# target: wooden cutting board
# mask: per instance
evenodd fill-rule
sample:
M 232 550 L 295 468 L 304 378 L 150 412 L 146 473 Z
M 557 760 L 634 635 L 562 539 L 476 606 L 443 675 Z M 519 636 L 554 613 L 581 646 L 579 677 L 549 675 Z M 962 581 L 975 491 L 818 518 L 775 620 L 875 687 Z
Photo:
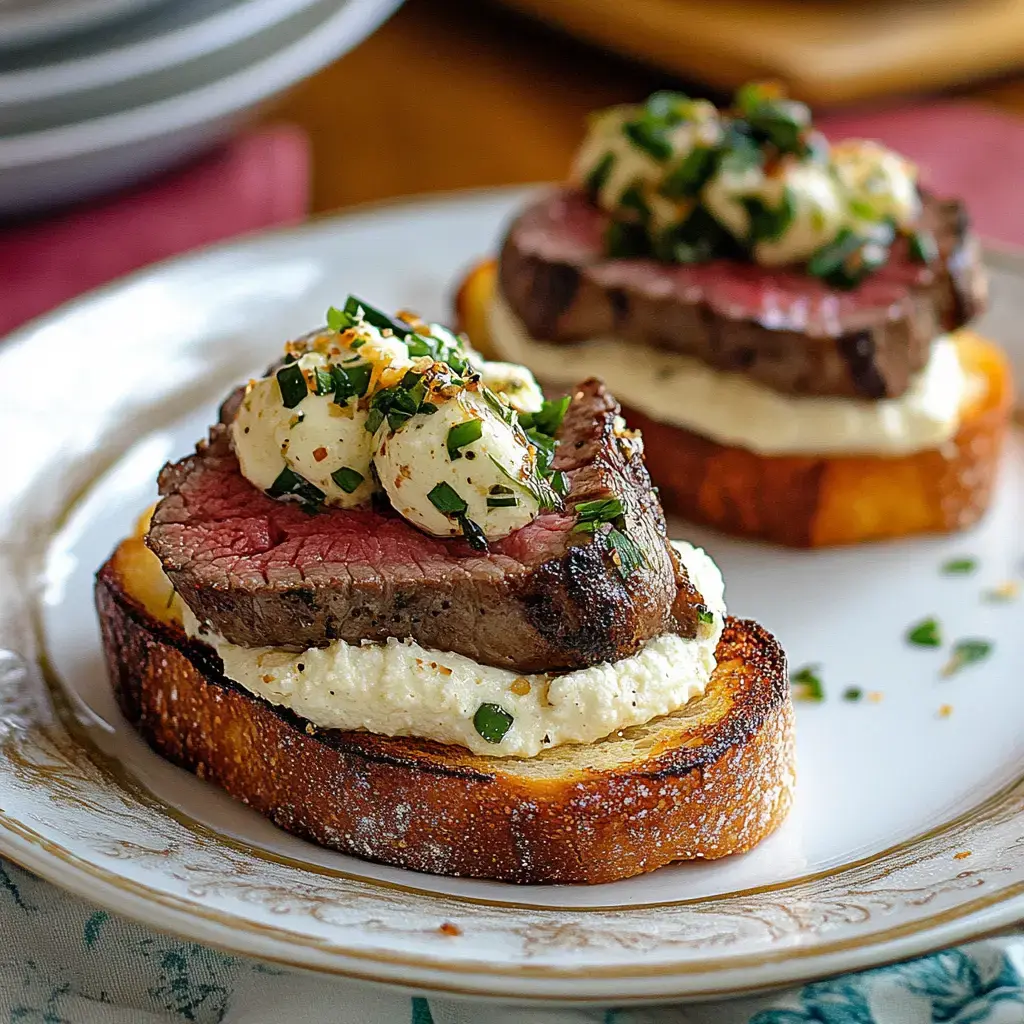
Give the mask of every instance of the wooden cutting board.
M 940 89 L 1024 66 L 1024 0 L 629 0 L 503 0 L 506 4 L 592 42 L 726 91 L 754 77 L 775 77 L 787 82 L 796 97 L 815 104 L 845 103 L 888 94 Z

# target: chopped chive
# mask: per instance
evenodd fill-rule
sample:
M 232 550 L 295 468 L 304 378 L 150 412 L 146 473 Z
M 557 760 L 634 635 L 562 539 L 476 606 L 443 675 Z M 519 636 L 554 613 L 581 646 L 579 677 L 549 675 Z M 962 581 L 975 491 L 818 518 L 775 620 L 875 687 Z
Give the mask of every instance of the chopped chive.
M 571 397 L 567 395 L 559 399 L 544 401 L 540 410 L 534 413 L 525 413 L 520 415 L 520 421 L 525 428 L 530 428 L 548 436 L 554 437 L 562 423 L 571 401 Z
M 907 632 L 906 637 L 907 641 L 913 645 L 931 647 L 940 647 L 942 642 L 940 626 L 936 619 L 928 618 L 911 627 Z
M 645 562 L 643 553 L 634 540 L 618 529 L 612 528 L 607 535 L 609 549 L 612 553 L 612 559 L 621 576 L 626 579 Z
M 364 475 L 355 470 L 348 467 L 342 467 L 331 474 L 331 478 L 346 494 L 351 494 L 361 485 L 365 478 Z
M 958 640 L 954 645 L 950 659 L 942 670 L 942 676 L 950 676 L 967 666 L 985 659 L 990 655 L 994 647 L 992 642 L 984 639 L 972 638 Z
M 266 493 L 273 498 L 277 498 L 293 492 L 297 486 L 301 484 L 302 478 L 286 466 L 280 473 L 270 487 L 266 489 Z
M 566 475 L 561 471 L 556 471 L 551 474 L 550 480 L 550 484 L 555 493 L 561 497 L 566 496 L 569 492 L 569 485 Z
M 515 718 L 501 706 L 491 703 L 483 703 L 478 708 L 473 719 L 474 726 L 479 735 L 487 742 L 496 744 L 500 743 L 511 727 Z
M 372 374 L 373 366 L 369 363 L 364 361 L 353 366 L 346 367 L 345 371 L 347 375 L 354 395 L 361 397 L 366 394 Z
M 463 513 L 456 517 L 462 531 L 464 537 L 470 546 L 476 550 L 486 550 L 488 545 L 486 535 L 480 526 Z
M 680 164 L 667 175 L 660 187 L 660 193 L 667 198 L 676 200 L 696 195 L 713 173 L 717 154 L 714 149 L 698 147 L 691 150 Z
M 621 501 L 617 496 L 609 498 L 581 502 L 574 507 L 580 522 L 593 522 L 600 523 L 612 521 L 623 514 L 623 507 Z
M 365 424 L 365 428 L 369 433 L 374 433 L 379 429 L 385 418 L 385 414 L 383 410 L 379 408 L 371 408 L 367 416 Z
M 623 127 L 623 132 L 634 145 L 656 160 L 661 161 L 668 159 L 672 154 L 672 146 L 665 137 L 662 127 L 647 119 L 643 119 L 626 123 Z
M 613 154 L 609 152 L 605 154 L 589 173 L 584 181 L 585 189 L 594 202 L 608 180 L 615 162 Z
M 486 500 L 487 507 L 492 508 L 498 508 L 517 507 L 519 504 L 519 499 L 514 495 L 500 495 L 488 496 Z
M 929 264 L 938 259 L 939 253 L 937 242 L 933 234 L 927 231 L 913 232 L 909 237 L 909 248 L 912 259 L 923 264 Z
M 362 311 L 361 319 L 381 331 L 389 330 L 400 339 L 404 339 L 413 332 L 411 327 L 402 321 L 391 317 L 355 296 L 349 296 L 345 303 L 344 312 L 357 321 L 361 318 L 358 311 Z
M 332 306 L 327 310 L 326 321 L 329 329 L 336 332 L 341 332 L 355 325 L 355 320 L 347 313 Z
M 278 381 L 283 403 L 286 408 L 293 408 L 303 400 L 308 393 L 308 386 L 304 375 L 298 364 L 290 364 L 277 372 L 276 377 Z
M 607 228 L 605 240 L 608 255 L 614 259 L 626 259 L 643 257 L 650 255 L 651 247 L 647 233 L 643 226 L 635 224 L 627 224 L 613 221 Z
M 978 568 L 978 563 L 976 559 L 969 557 L 961 557 L 948 560 L 941 565 L 941 572 L 945 575 L 967 575 L 972 573 Z
M 816 702 L 822 702 L 825 698 L 824 688 L 819 674 L 820 666 L 816 665 L 805 665 L 791 674 L 790 680 L 794 696 L 798 699 Z
M 316 368 L 314 372 L 315 376 L 315 393 L 318 395 L 323 395 L 328 393 L 335 389 L 334 377 L 331 368 Z
M 439 511 L 448 516 L 463 516 L 468 506 L 459 494 L 446 482 L 439 482 L 428 494 L 428 498 L 434 506 Z
M 715 620 L 714 614 L 705 604 L 698 604 L 696 607 L 698 621 L 707 624 L 713 624 Z
M 850 702 L 856 702 L 861 700 L 863 696 L 863 690 L 859 687 L 848 687 L 843 693 L 843 699 Z
M 785 187 L 780 204 L 773 209 L 757 197 L 741 197 L 741 202 L 747 211 L 749 219 L 749 228 L 748 243 L 752 245 L 759 241 L 777 241 L 785 232 L 793 222 L 796 212 L 796 204 L 792 189 Z
M 471 419 L 449 427 L 446 439 L 446 446 L 450 460 L 454 460 L 462 457 L 460 449 L 469 445 L 481 438 L 483 425 L 481 419 Z

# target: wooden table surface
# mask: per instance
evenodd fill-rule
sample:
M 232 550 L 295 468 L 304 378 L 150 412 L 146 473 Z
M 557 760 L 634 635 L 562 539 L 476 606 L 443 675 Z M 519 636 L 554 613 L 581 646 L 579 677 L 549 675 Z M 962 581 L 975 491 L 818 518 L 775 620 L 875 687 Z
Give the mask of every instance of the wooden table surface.
M 265 121 L 293 121 L 307 130 L 313 146 L 313 212 L 321 212 L 363 202 L 421 192 L 562 178 L 581 136 L 584 114 L 598 106 L 641 98 L 655 89 L 680 85 L 678 78 L 623 60 L 553 33 L 481 0 L 409 0 L 392 19 L 362 45 L 291 92 L 266 112 Z M 1024 113 L 1024 77 L 965 90 L 960 94 Z

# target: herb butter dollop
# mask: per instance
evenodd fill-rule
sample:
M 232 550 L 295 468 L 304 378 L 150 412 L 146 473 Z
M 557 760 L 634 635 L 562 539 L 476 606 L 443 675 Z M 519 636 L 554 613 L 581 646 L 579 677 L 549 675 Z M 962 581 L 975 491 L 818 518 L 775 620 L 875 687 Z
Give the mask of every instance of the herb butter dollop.
M 915 229 L 921 210 L 915 166 L 878 143 L 851 139 L 831 149 L 826 139 L 814 129 L 809 108 L 787 98 L 775 84 L 755 83 L 738 90 L 732 108 L 720 111 L 708 102 L 672 92 L 656 92 L 645 104 L 618 106 L 591 116 L 586 137 L 575 160 L 572 177 L 594 202 L 612 215 L 606 238 L 607 253 L 614 258 L 651 257 L 668 262 L 693 263 L 718 258 L 745 258 L 766 266 L 800 265 L 837 288 L 853 287 L 886 262 L 891 245 L 900 233 L 912 236 L 911 251 L 925 263 L 935 248 L 930 237 L 919 238 Z
M 546 403 L 531 373 L 524 366 L 483 361 L 463 338 L 409 314 L 390 317 L 352 297 L 343 308 L 328 311 L 328 328 L 288 344 L 283 362 L 264 377 L 249 382 L 229 431 L 243 476 L 273 498 L 298 502 L 311 513 L 324 506 L 356 507 L 384 492 L 401 516 L 434 536 L 464 536 L 475 548 L 511 533 L 559 502 L 551 461 L 561 415 L 551 415 L 559 403 Z

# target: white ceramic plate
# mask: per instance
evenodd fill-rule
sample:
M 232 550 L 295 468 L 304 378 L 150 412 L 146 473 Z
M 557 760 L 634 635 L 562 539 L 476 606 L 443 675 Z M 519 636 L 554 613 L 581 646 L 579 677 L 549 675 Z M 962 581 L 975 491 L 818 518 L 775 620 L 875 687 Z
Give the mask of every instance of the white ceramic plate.
M 0 474 L 0 752 L 0 851 L 57 883 L 128 915 L 207 943 L 301 967 L 433 990 L 496 998 L 610 1003 L 714 996 L 757 989 L 905 957 L 994 929 L 1024 917 L 1024 845 L 1017 816 L 1024 794 L 1024 632 L 1019 627 L 1022 604 L 986 605 L 981 590 L 1020 573 L 1024 556 L 1024 442 L 1013 437 L 994 508 L 982 526 L 966 534 L 834 552 L 796 553 L 733 541 L 674 524 L 675 533 L 704 542 L 725 569 L 732 612 L 758 617 L 779 636 L 795 664 L 820 661 L 829 699 L 798 708 L 799 786 L 795 810 L 781 830 L 749 855 L 714 863 L 679 865 L 611 886 L 527 888 L 414 874 L 325 851 L 280 832 L 247 809 L 153 755 L 120 719 L 104 676 L 91 597 L 92 574 L 155 493 L 153 477 L 161 462 L 189 451 L 233 382 L 266 365 L 285 338 L 321 321 L 325 308 L 353 291 L 386 307 L 407 306 L 446 317 L 449 287 L 471 258 L 490 251 L 521 190 L 457 196 L 370 210 L 243 242 L 157 267 L 66 307 L 0 345 L 0 435 L 8 439 Z M 910 648 L 902 638 L 907 625 L 925 615 L 939 616 L 949 635 L 993 638 L 994 656 L 948 680 L 939 678 L 944 652 Z M 995 310 L 988 328 L 1011 348 L 1023 378 L 1024 346 L 1015 330 L 1022 314 L 1024 262 L 994 254 Z M 967 553 L 981 561 L 975 576 L 941 576 L 942 560 Z M 880 703 L 842 701 L 840 692 L 853 685 L 884 694 Z
M 99 25 L 143 11 L 159 0 L 0 0 L 0 47 L 21 46 L 45 39 L 52 39 Z
M 83 121 L 14 136 L 0 137 L 0 216 L 24 213 L 61 202 L 82 200 L 100 191 L 120 187 L 173 164 L 226 136 L 258 105 L 305 78 L 359 43 L 399 6 L 401 0 L 324 0 L 308 10 L 317 11 L 316 23 L 280 49 L 221 78 L 144 105 Z
M 149 104 L 217 80 L 263 59 L 297 39 L 327 15 L 325 0 L 180 0 L 106 30 L 50 46 L 25 49 L 3 61 L 0 76 L 0 136 L 38 131 Z

